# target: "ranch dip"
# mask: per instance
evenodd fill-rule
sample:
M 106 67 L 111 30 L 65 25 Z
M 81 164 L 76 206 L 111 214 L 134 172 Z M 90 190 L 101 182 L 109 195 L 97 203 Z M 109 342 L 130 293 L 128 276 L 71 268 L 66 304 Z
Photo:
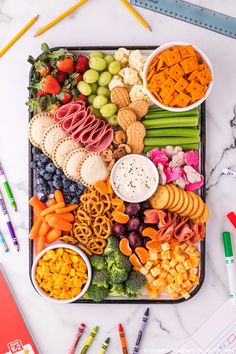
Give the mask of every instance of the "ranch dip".
M 146 200 L 152 196 L 156 190 L 158 185 L 159 180 L 159 176 L 156 168 L 154 164 L 149 159 L 144 156 L 136 154 L 131 154 L 125 156 L 117 161 L 112 170 L 111 175 L 111 181 L 112 187 L 114 191 L 119 197 L 125 201 L 129 202 L 138 203 Z

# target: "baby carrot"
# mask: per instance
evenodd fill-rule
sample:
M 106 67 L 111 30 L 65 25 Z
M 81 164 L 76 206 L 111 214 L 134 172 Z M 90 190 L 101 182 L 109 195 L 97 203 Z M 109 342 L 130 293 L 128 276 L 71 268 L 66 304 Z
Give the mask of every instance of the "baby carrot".
M 64 220 L 58 216 L 52 216 L 49 220 L 49 226 L 58 230 L 65 231 L 70 231 L 72 228 L 72 224 Z
M 49 231 L 50 229 L 50 228 L 47 222 L 45 220 L 41 225 L 40 229 L 39 230 L 38 235 L 39 239 L 41 237 L 45 237 Z
M 36 254 L 39 254 L 45 247 L 45 237 L 39 237 L 37 240 L 36 250 Z
M 42 222 L 40 218 L 38 218 L 34 223 L 34 224 L 30 231 L 30 239 L 36 239 L 38 237 L 38 233 L 40 228 L 42 224 Z
M 57 204 L 48 207 L 44 210 L 42 211 L 40 215 L 43 216 L 44 216 L 53 212 L 60 208 L 64 208 L 65 207 L 65 203 L 63 202 L 59 202 L 61 203 L 55 203 Z
M 73 222 L 75 218 L 74 217 L 72 213 L 69 213 L 61 214 L 52 213 L 45 216 L 45 221 L 48 222 L 49 222 L 49 219 L 53 216 L 55 216 L 60 217 L 60 218 L 69 222 Z
M 57 214 L 63 214 L 68 213 L 78 208 L 78 205 L 76 204 L 72 205 L 70 205 L 66 207 L 58 209 L 56 211 Z
M 64 198 L 62 192 L 60 190 L 56 190 L 54 193 L 55 199 L 57 203 L 62 202 L 64 202 Z
M 42 215 L 41 217 L 41 212 L 45 209 L 41 209 L 43 208 L 41 207 L 37 205 L 36 205 L 33 210 L 34 210 L 34 214 L 39 218 L 42 220 L 40 221 L 44 221 L 44 217 Z
M 47 205 L 48 203 L 48 207 L 56 204 L 56 200 L 54 198 L 50 198 L 52 199 L 49 199 Z
M 39 206 L 42 210 L 45 209 L 46 209 L 46 205 L 37 198 L 33 196 L 33 197 L 30 198 L 29 203 L 32 207 Z
M 48 244 L 52 243 L 58 239 L 61 235 L 61 231 L 56 229 L 52 229 L 47 233 L 46 238 L 46 243 Z

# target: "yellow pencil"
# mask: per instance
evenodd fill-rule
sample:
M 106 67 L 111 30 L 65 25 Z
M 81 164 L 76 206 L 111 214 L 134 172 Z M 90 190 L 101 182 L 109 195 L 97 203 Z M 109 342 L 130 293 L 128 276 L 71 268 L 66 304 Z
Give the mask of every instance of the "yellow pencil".
M 20 30 L 18 34 L 16 34 L 8 44 L 1 50 L 0 51 L 0 57 L 17 41 L 32 25 L 36 22 L 39 16 L 40 15 L 38 15 L 33 18 Z
M 121 1 L 128 9 L 137 19 L 143 26 L 147 28 L 151 31 L 152 30 L 150 26 L 138 13 L 131 5 L 127 0 L 121 0 Z
M 62 13 L 62 14 L 57 17 L 52 21 L 38 31 L 34 36 L 35 37 L 40 35 L 56 24 L 63 19 L 68 15 L 77 9 L 86 2 L 89 0 L 81 0 L 80 2 L 76 4 L 66 11 Z

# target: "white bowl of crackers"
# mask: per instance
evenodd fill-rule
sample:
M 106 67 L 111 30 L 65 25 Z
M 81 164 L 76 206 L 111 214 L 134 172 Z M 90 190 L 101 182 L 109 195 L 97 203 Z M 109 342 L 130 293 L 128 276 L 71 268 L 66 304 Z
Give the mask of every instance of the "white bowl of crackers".
M 143 80 L 149 97 L 154 104 L 164 109 L 175 112 L 188 111 L 198 106 L 206 100 L 212 88 L 213 82 L 213 69 L 210 61 L 204 52 L 197 47 L 188 43 L 182 42 L 169 42 L 159 47 L 151 53 L 145 64 L 143 74 Z
M 76 301 L 84 295 L 90 285 L 92 274 L 91 266 L 88 258 L 86 254 L 78 248 L 72 245 L 64 244 L 55 244 L 46 248 L 38 254 L 34 260 L 31 272 L 31 277 L 34 287 L 42 297 L 54 303 L 70 303 Z

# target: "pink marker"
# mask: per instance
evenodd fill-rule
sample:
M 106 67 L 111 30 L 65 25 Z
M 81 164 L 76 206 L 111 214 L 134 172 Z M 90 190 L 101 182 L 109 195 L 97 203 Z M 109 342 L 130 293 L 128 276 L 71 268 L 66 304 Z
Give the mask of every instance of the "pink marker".
M 83 323 L 81 323 L 79 328 L 73 341 L 70 348 L 69 349 L 68 354 L 74 354 L 76 347 L 76 346 L 78 342 L 80 337 L 81 337 L 85 327 L 85 324 Z

